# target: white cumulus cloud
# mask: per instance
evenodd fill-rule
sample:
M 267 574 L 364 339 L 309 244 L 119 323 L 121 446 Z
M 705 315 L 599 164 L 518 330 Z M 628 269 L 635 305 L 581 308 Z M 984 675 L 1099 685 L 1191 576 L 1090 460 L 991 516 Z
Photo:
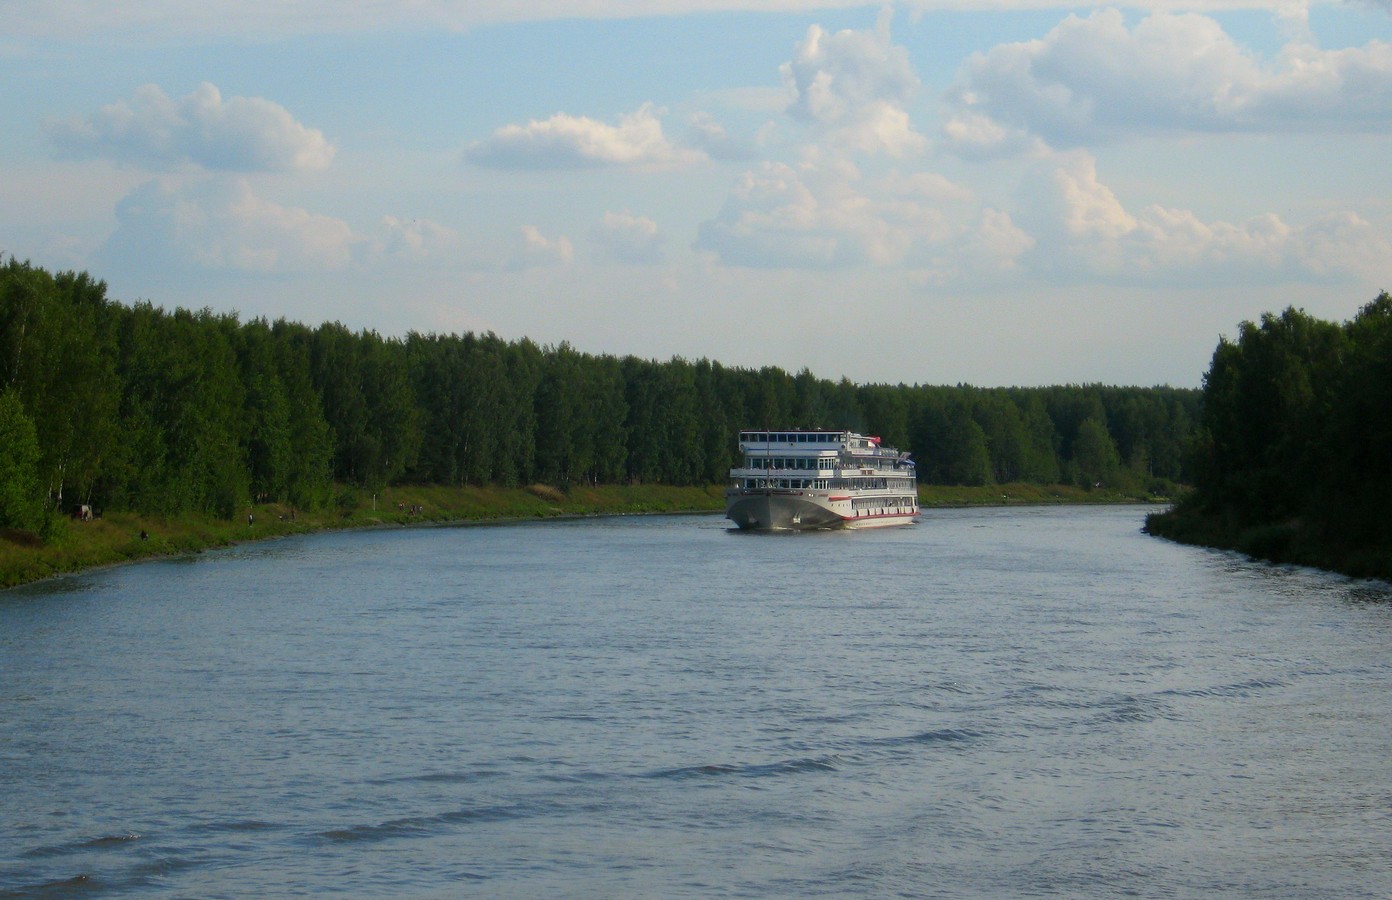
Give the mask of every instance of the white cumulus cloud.
M 968 156 L 1028 145 L 1023 135 L 1037 135 L 1059 149 L 1135 134 L 1177 132 L 1385 132 L 1392 128 L 1392 45 L 1374 40 L 1360 48 L 1326 51 L 1302 42 L 1289 44 L 1275 60 L 1266 62 L 1232 40 L 1214 19 L 1198 14 L 1153 14 L 1129 28 L 1120 12 L 1109 8 L 1081 18 L 1072 14 L 1041 39 L 1001 45 L 970 58 L 950 96 L 957 110 L 945 130 L 947 142 Z
M 886 11 L 873 31 L 845 30 L 831 34 L 817 24 L 810 27 L 792 59 L 779 69 L 792 98 L 787 111 L 794 117 L 823 129 L 834 143 L 851 151 L 900 157 L 923 153 L 928 141 L 914 129 L 905 108 L 921 85 L 904 47 L 893 44 L 890 36 L 889 15 Z
M 516 232 L 512 252 L 508 260 L 507 269 L 514 271 L 572 264 L 574 257 L 574 250 L 571 241 L 564 235 L 548 239 L 535 225 L 523 225 Z
M 558 113 L 545 120 L 533 120 L 524 125 L 510 124 L 499 129 L 487 139 L 468 145 L 464 158 L 476 164 L 500 168 L 533 169 L 576 168 L 608 166 L 633 167 L 669 167 L 689 164 L 706 158 L 703 153 L 673 144 L 664 134 L 658 111 L 649 102 L 613 125 L 593 119 Z
M 413 219 L 407 220 L 387 214 L 381 221 L 383 236 L 377 248 L 380 255 L 388 259 L 415 262 L 431 261 L 448 263 L 452 261 L 461 248 L 460 235 L 452 228 L 427 219 Z
M 605 257 L 615 262 L 639 265 L 657 264 L 663 261 L 665 237 L 659 232 L 656 222 L 646 217 L 638 217 L 625 210 L 621 213 L 609 212 L 590 229 L 589 238 Z
M 932 172 L 867 180 L 854 167 L 815 155 L 797 167 L 772 162 L 742 175 L 716 218 L 702 224 L 696 246 L 728 265 L 762 268 L 900 267 L 936 280 L 963 274 L 969 269 L 982 275 L 1014 268 L 1014 259 L 1033 245 L 1031 238 L 1013 225 L 1008 214 L 982 205 L 972 192 Z
M 1038 168 L 1022 192 L 1025 224 L 1038 241 L 1028 265 L 1068 277 L 1099 278 L 1123 282 L 1200 284 L 1386 276 L 1388 259 L 1392 257 L 1392 242 L 1383 231 L 1354 213 L 1329 214 L 1298 228 L 1271 212 L 1239 222 L 1203 221 L 1191 211 L 1152 205 L 1136 211 L 1128 210 L 1098 176 L 1095 160 L 1084 151 L 1071 151 Z
M 117 228 L 100 255 L 119 264 L 123 258 L 137 258 L 170 268 L 238 271 L 254 273 L 302 273 L 344 269 L 350 265 L 363 242 L 344 221 L 297 208 L 282 206 L 257 196 L 244 179 L 203 178 L 189 184 L 175 184 L 160 178 L 146 183 L 116 205 Z
M 753 158 L 756 154 L 754 142 L 731 136 L 725 128 L 707 113 L 696 113 L 689 118 L 687 140 L 691 147 L 704 153 L 714 160 L 745 160 Z
M 332 161 L 334 150 L 321 131 L 301 125 L 284 107 L 263 98 L 235 97 L 224 99 L 216 86 L 204 82 L 194 91 L 176 101 L 153 83 L 137 89 L 132 98 L 108 104 L 86 118 L 51 121 L 46 127 L 49 138 L 61 153 L 78 158 L 97 158 L 164 171 L 191 165 L 210 170 L 244 172 L 324 169 Z

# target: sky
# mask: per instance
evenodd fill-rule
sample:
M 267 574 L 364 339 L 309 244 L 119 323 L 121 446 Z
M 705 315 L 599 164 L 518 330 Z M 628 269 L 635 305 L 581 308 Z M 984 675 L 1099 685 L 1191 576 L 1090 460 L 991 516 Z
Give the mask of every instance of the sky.
M 1133 5 L 1070 5 L 1047 0 L 915 0 L 891 4 L 804 0 L 238 0 L 0 0 L 0 253 L 53 270 L 89 270 L 117 300 L 374 330 L 380 334 L 489 332 L 593 353 L 710 360 L 871 383 L 1021 385 L 1081 383 L 1199 387 L 1217 342 L 1245 321 L 1292 306 L 1340 322 L 1392 285 L 1392 0 L 1155 0 Z

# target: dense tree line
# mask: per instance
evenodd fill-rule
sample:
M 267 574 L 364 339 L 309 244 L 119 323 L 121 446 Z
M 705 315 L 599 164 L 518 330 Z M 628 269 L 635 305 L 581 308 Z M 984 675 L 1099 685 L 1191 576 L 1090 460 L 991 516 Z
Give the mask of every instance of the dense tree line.
M 924 482 L 981 484 L 1016 481 L 1085 484 L 1182 480 L 1186 477 L 1184 449 L 1200 410 L 1197 390 L 1076 385 L 1030 389 L 851 384 L 773 368 L 732 368 L 707 360 L 618 358 L 485 335 L 408 334 L 403 340 L 329 323 L 314 327 L 282 320 L 241 322 L 236 316 L 112 302 L 103 283 L 79 272 L 55 274 L 11 259 L 0 268 L 0 525 L 35 529 L 76 503 L 164 515 L 192 512 L 229 517 L 256 499 L 308 508 L 334 502 L 338 490 L 407 482 L 445 484 L 714 483 L 726 480 L 741 428 L 846 428 L 875 434 L 916 455 Z
M 1152 530 L 1184 539 L 1236 548 L 1268 559 L 1296 561 L 1363 574 L 1392 576 L 1392 465 L 1392 298 L 1385 292 L 1342 325 L 1320 320 L 1294 308 L 1242 324 L 1236 340 L 1219 342 L 1204 381 L 1204 404 L 1192 462 L 1195 490 L 1171 515 L 1152 519 Z

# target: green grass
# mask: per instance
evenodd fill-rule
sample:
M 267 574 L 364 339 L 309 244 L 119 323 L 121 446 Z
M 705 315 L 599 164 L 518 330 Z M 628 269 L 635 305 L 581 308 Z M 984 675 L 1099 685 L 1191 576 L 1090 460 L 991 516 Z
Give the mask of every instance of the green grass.
M 64 573 L 149 558 L 193 553 L 242 541 L 336 529 L 406 526 L 437 523 L 525 520 L 562 516 L 719 511 L 724 509 L 724 485 L 701 487 L 650 485 L 571 486 L 567 491 L 549 485 L 532 485 L 524 488 L 412 486 L 391 487 L 376 493 L 360 488 L 340 488 L 333 505 L 314 511 L 293 510 L 282 504 L 256 504 L 231 521 L 193 515 L 165 518 L 113 512 L 94 522 L 60 521 L 46 543 L 28 532 L 0 529 L 0 589 Z M 1164 499 L 1073 487 L 1014 484 L 980 487 L 920 486 L 923 508 L 1022 504 L 1137 502 Z
M 1071 485 L 1043 485 L 1020 483 L 979 486 L 919 485 L 920 505 L 927 508 L 978 506 L 1069 504 L 1142 503 L 1168 502 L 1170 498 L 1156 495 L 1143 491 L 1103 488 L 1087 489 Z
M 664 485 L 573 487 L 568 491 L 536 485 L 527 488 L 408 486 L 388 488 L 377 493 L 357 488 L 340 489 L 335 504 L 313 511 L 294 510 L 280 503 L 251 506 L 232 521 L 194 515 L 174 517 L 143 517 L 131 513 L 109 512 L 95 522 L 60 521 L 46 542 L 27 532 L 0 528 L 0 589 L 60 574 L 148 558 L 185 554 L 248 540 L 336 529 L 409 526 L 431 523 L 514 520 L 564 516 L 722 510 L 723 487 L 676 487 Z

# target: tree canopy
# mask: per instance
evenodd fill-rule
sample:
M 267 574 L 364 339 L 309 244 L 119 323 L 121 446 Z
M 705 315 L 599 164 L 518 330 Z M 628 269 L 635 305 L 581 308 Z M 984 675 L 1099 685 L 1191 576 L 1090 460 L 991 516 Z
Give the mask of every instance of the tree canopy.
M 1188 478 L 1184 449 L 1202 409 L 1198 390 L 1070 385 L 1041 388 L 856 384 L 773 368 L 734 368 L 709 360 L 620 358 L 485 334 L 408 334 L 402 339 L 325 322 L 317 326 L 155 306 L 112 302 L 103 283 L 82 272 L 55 274 L 12 259 L 0 266 L 0 525 L 28 526 L 80 503 L 166 515 L 190 512 L 229 517 L 253 501 L 273 501 L 308 508 L 332 502 L 336 484 L 371 489 L 398 483 L 468 484 L 717 483 L 727 479 L 741 428 L 843 428 L 871 433 L 916 455 L 923 481 L 955 484 L 1180 481 Z
M 1392 575 L 1392 526 L 1386 513 L 1392 502 L 1392 471 L 1387 464 L 1392 445 L 1392 299 L 1385 291 L 1345 324 L 1324 322 L 1294 308 L 1242 323 L 1236 340 L 1220 340 L 1204 380 L 1204 400 L 1192 463 L 1195 491 L 1172 515 L 1154 518 L 1151 529 L 1170 536 L 1239 549 L 1269 559 L 1298 561 L 1361 574 Z

